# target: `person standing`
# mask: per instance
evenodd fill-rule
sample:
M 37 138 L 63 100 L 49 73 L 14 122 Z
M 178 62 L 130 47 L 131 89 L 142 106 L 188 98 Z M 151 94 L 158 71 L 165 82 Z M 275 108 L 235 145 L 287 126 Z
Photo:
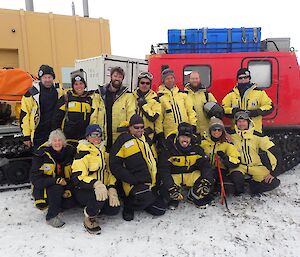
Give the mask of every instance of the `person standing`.
M 46 142 L 52 129 L 52 118 L 54 114 L 58 98 L 58 93 L 56 88 L 56 84 L 54 83 L 55 75 L 53 68 L 48 65 L 41 65 L 38 72 L 39 81 L 34 81 L 32 87 L 22 98 L 21 102 L 20 125 L 24 138 L 24 144 L 29 147 L 33 146 L 35 150 L 41 145 Z
M 93 97 L 92 107 L 94 110 L 91 116 L 91 124 L 99 124 L 100 127 L 103 128 L 103 140 L 106 145 L 106 149 L 108 153 L 113 143 L 119 135 L 118 128 L 122 127 L 122 123 L 126 121 L 128 122 L 133 114 L 135 113 L 135 100 L 131 92 L 128 91 L 128 88 L 122 85 L 125 75 L 124 70 L 120 67 L 115 67 L 110 70 L 111 81 L 106 85 L 100 87 L 95 93 Z
M 67 92 L 66 94 L 60 97 L 57 104 L 55 113 L 54 118 L 54 129 L 61 128 L 65 135 L 69 143 L 73 143 L 77 147 L 78 141 L 85 138 L 85 132 L 86 128 L 90 123 L 90 117 L 93 111 L 92 106 L 92 102 L 91 93 L 85 90 L 87 86 L 84 78 L 79 75 L 75 75 L 72 79 L 72 90 Z
M 212 93 L 208 92 L 205 86 L 201 82 L 200 74 L 196 71 L 191 71 L 189 78 L 189 83 L 185 86 L 185 90 L 188 94 L 189 98 L 190 98 L 197 116 L 197 134 L 204 135 L 204 132 L 208 130 L 209 122 L 211 117 L 214 116 L 221 119 L 223 115 L 222 107 L 218 105 L 216 100 Z M 206 109 L 204 107 L 205 104 L 210 102 L 213 104 L 218 106 L 214 107 L 214 113 L 206 113 Z
M 161 79 L 163 84 L 159 87 L 158 94 L 159 99 L 161 103 L 162 113 L 162 118 L 160 123 L 157 129 L 158 136 L 158 140 L 161 144 L 164 139 L 172 134 L 177 132 L 178 125 L 183 122 L 186 122 L 192 125 L 195 133 L 196 133 L 197 118 L 194 110 L 193 109 L 193 103 L 189 99 L 187 93 L 179 90 L 175 83 L 175 78 L 174 71 L 170 69 L 166 69 L 162 72 Z
M 248 112 L 249 116 L 252 120 L 254 124 L 254 129 L 259 132 L 262 132 L 262 117 L 271 114 L 273 110 L 273 105 L 272 101 L 265 91 L 260 89 L 253 83 L 251 83 L 251 75 L 250 71 L 246 68 L 242 68 L 238 70 L 236 78 L 237 82 L 236 86 L 226 95 L 222 101 L 222 105 L 224 109 L 224 112 L 227 117 L 232 119 L 232 123 L 234 127 L 234 116 L 237 112 L 242 111 Z

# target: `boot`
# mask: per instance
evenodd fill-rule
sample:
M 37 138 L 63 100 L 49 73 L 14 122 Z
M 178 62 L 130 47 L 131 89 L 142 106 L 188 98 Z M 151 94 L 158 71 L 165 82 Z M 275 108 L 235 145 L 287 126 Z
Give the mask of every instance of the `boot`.
M 124 207 L 122 215 L 124 220 L 126 221 L 130 221 L 134 219 L 134 211 L 135 210 L 131 209 Z
M 84 209 L 84 220 L 83 224 L 84 222 L 84 227 L 86 228 L 89 233 L 94 234 L 100 234 L 101 232 L 101 227 L 97 224 L 96 219 L 96 217 L 91 217 L 87 214 L 86 209 L 85 207 Z
M 65 225 L 65 222 L 61 220 L 58 216 L 55 217 L 50 219 L 46 221 L 48 225 L 53 226 L 51 227 L 59 228 Z

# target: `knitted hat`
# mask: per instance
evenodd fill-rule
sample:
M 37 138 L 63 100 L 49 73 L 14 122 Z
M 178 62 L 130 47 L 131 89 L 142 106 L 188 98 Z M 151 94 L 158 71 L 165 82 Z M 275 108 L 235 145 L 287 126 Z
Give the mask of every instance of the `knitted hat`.
M 80 75 L 76 75 L 73 77 L 72 78 L 71 84 L 72 82 L 72 88 L 73 86 L 76 81 L 80 81 L 84 83 L 85 87 L 87 86 L 86 83 L 85 79 L 81 76 Z
M 52 75 L 53 79 L 55 79 L 55 74 L 53 68 L 48 65 L 44 65 L 44 64 L 40 66 L 38 73 L 38 77 L 40 80 L 42 76 L 46 74 Z
M 210 119 L 209 126 L 209 131 L 211 131 L 215 129 L 220 129 L 224 131 L 225 129 L 224 124 L 221 119 L 215 118 L 217 117 L 213 117 Z
M 136 124 L 144 124 L 144 120 L 143 119 L 140 115 L 136 114 L 135 114 L 130 118 L 129 125 L 130 126 L 132 126 Z
M 242 68 L 238 70 L 236 78 L 238 79 L 238 77 L 242 75 L 246 76 L 250 76 L 249 77 L 251 80 L 251 75 L 250 71 L 246 68 Z
M 191 124 L 184 122 L 183 122 L 178 125 L 178 136 L 183 136 L 181 135 L 192 137 L 193 135 L 193 128 Z
M 102 131 L 99 125 L 97 124 L 91 124 L 87 126 L 85 133 L 85 137 L 86 137 L 90 135 L 94 132 L 97 132 L 102 134 Z
M 167 76 L 172 75 L 175 79 L 174 71 L 170 69 L 166 69 L 162 71 L 161 75 L 161 79 L 162 83 L 164 83 L 164 79 L 165 80 Z

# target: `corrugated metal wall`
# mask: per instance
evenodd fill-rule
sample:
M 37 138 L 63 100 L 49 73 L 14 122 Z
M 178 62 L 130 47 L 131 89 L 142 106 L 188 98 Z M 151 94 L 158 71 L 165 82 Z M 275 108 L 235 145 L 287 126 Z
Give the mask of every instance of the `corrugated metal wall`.
M 50 13 L 42 13 L 20 10 L 14 10 L 0 9 L 0 22 L 1 20 L 0 33 L 1 37 L 0 44 L 0 68 L 7 66 L 19 67 L 31 73 L 36 75 L 38 69 L 41 64 L 48 64 L 54 67 L 58 80 L 61 80 L 61 67 L 74 67 L 74 59 L 80 59 L 87 58 L 104 54 L 111 54 L 109 21 L 101 18 L 98 19 L 73 16 L 58 15 Z

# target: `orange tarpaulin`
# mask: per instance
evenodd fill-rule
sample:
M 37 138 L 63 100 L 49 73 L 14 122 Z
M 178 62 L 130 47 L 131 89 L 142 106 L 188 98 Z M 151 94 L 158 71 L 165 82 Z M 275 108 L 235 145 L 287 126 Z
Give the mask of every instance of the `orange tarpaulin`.
M 20 101 L 22 97 L 32 85 L 33 80 L 30 74 L 20 69 L 0 69 L 0 100 L 13 101 Z

